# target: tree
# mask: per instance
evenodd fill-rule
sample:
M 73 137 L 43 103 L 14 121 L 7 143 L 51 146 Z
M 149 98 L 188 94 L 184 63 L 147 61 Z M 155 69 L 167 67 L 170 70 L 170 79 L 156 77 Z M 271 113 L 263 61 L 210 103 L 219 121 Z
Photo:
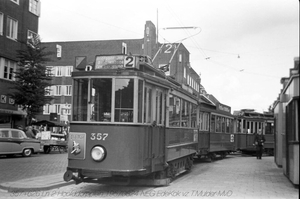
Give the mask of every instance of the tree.
M 45 52 L 45 47 L 41 47 L 41 42 L 38 36 L 30 39 L 26 42 L 21 42 L 26 46 L 25 49 L 17 50 L 17 58 L 19 59 L 17 71 L 14 73 L 16 79 L 11 96 L 15 101 L 16 104 L 21 105 L 23 110 L 27 112 L 27 118 L 26 125 L 30 125 L 32 120 L 35 116 L 37 114 L 41 112 L 44 105 L 50 102 L 53 98 L 46 94 L 50 92 L 49 87 L 51 84 L 52 77 L 50 72 L 44 64 L 46 62 L 51 60 L 46 57 L 53 53 L 49 52 Z

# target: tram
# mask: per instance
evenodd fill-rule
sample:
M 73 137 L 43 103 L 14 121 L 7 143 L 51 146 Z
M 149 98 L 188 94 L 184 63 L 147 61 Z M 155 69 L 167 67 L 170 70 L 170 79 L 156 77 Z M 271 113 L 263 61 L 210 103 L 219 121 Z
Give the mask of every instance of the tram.
M 140 55 L 122 55 L 102 55 L 96 56 L 94 65 L 87 69 L 72 72 L 73 85 L 72 106 L 72 120 L 70 124 L 70 130 L 68 144 L 68 165 L 64 177 L 65 182 L 74 179 L 76 183 L 85 182 L 108 184 L 128 184 L 165 185 L 169 184 L 171 179 L 183 172 L 191 170 L 193 158 L 197 151 L 198 141 L 199 102 L 197 97 L 186 91 L 174 80 L 168 77 L 160 70 L 152 66 L 152 62 L 149 57 Z
M 198 158 L 204 157 L 213 160 L 218 156 L 222 158 L 226 157 L 230 153 L 236 151 L 236 146 L 234 140 L 234 125 L 235 121 L 234 117 L 231 113 L 231 107 L 220 103 L 219 102 L 215 103 L 211 102 L 205 95 L 201 95 L 200 111 L 199 116 L 199 139 L 197 155 Z
M 236 118 L 236 144 L 237 150 L 246 153 L 254 153 L 256 150 L 254 146 L 253 146 L 255 134 L 256 134 L 260 128 L 265 137 L 266 141 L 264 144 L 264 152 L 270 155 L 274 155 L 274 114 L 266 112 L 262 113 L 258 113 L 251 109 L 243 109 L 234 113 Z

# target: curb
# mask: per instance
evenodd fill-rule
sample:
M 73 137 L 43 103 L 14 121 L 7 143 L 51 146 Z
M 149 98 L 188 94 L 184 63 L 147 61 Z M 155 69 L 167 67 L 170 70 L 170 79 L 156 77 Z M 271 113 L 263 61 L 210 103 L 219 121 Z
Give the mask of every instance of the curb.
M 9 182 L 0 184 L 0 189 L 7 190 L 9 193 L 14 192 L 28 192 L 41 191 L 45 191 L 70 185 L 75 184 L 75 181 L 65 182 L 61 181 L 63 182 L 60 182 L 54 183 L 50 185 L 46 185 L 27 187 L 14 186 L 14 185 L 12 184 L 16 182 Z

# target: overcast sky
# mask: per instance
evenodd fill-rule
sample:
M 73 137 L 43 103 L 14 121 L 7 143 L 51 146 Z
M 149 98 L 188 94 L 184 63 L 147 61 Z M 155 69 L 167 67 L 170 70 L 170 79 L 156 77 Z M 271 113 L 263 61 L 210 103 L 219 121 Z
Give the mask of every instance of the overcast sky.
M 299 0 L 293 0 L 167 0 L 106 0 L 41 0 L 41 16 L 39 22 L 39 33 L 43 42 L 67 41 L 102 40 L 129 39 L 138 39 L 143 38 L 144 25 L 148 19 L 156 25 L 158 20 L 159 42 L 173 42 L 184 39 L 183 43 L 190 52 L 190 63 L 194 70 L 201 75 L 201 83 L 208 93 L 212 94 L 222 103 L 231 107 L 233 111 L 247 108 L 254 109 L 259 112 L 266 111 L 278 96 L 281 88 L 280 78 L 289 75 L 289 69 L 293 67 L 293 58 L 299 56 Z M 166 27 L 198 27 L 190 30 L 162 30 Z

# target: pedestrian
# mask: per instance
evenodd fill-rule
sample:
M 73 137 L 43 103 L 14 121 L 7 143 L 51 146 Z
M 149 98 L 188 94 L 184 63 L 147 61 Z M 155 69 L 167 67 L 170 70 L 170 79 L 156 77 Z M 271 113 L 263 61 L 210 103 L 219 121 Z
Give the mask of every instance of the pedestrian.
M 35 138 L 39 140 L 41 140 L 41 136 L 42 136 L 40 129 L 36 127 L 35 129 L 36 131 Z
M 28 126 L 26 129 L 26 132 L 25 133 L 28 138 L 35 138 L 35 136 L 32 130 L 32 126 Z
M 256 146 L 256 155 L 257 159 L 261 159 L 262 158 L 263 148 L 265 140 L 265 139 L 264 135 L 263 135 L 261 130 L 259 130 L 257 134 L 256 133 L 254 140 L 254 144 L 252 144 Z
M 33 126 L 32 131 L 34 135 L 35 137 L 39 131 L 36 127 L 37 126 Z

